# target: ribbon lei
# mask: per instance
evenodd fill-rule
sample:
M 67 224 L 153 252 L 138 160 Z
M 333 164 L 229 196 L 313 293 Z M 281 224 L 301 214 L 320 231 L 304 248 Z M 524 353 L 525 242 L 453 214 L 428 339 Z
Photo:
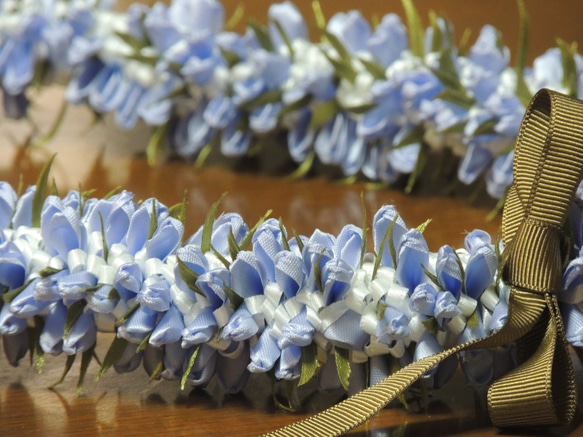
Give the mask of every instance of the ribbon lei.
M 494 382 L 488 391 L 488 408 L 492 422 L 498 427 L 521 427 L 564 425 L 572 422 L 576 409 L 576 390 L 574 373 L 558 305 L 557 295 L 562 286 L 563 244 L 563 226 L 583 173 L 583 102 L 543 88 L 534 96 L 525 114 L 517 141 L 514 160 L 514 181 L 508 193 L 504 208 L 502 229 L 504 245 L 504 279 L 511 287 L 507 322 L 499 331 L 485 338 L 468 342 L 410 364 L 379 383 L 312 417 L 267 434 L 267 436 L 333 436 L 345 433 L 371 418 L 430 369 L 446 358 L 463 350 L 492 348 L 513 342 L 517 343 L 519 366 Z

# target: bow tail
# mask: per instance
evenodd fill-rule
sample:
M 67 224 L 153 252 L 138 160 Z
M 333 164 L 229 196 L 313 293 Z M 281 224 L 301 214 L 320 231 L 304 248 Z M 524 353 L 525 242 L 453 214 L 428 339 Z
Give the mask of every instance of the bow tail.
M 556 296 L 547 293 L 541 301 L 545 303 L 546 307 L 540 319 L 529 333 L 520 339 L 518 343 L 519 354 L 528 357 L 522 364 L 493 383 L 488 392 L 489 411 L 492 422 L 498 427 L 519 426 L 528 427 L 553 424 L 567 424 L 572 421 L 576 408 L 576 394 L 574 373 Z

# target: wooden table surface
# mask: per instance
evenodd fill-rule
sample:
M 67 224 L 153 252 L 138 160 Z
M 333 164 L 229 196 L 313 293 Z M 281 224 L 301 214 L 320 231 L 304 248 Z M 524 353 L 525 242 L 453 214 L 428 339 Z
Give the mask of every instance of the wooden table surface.
M 0 124 L 0 178 L 17 186 L 21 174 L 25 185 L 34 183 L 42 166 L 54 152 L 58 155 L 51 173 L 62 193 L 71 188 L 96 189 L 96 195 L 103 195 L 118 185 L 135 193 L 137 199 L 153 197 L 168 205 L 180 202 L 186 189 L 188 198 L 187 233 L 192 233 L 201 225 L 210 206 L 224 191 L 229 193 L 223 204 L 224 211 L 239 212 L 248 223 L 253 223 L 268 209 L 273 209 L 272 217 L 281 217 L 288 228 L 309 235 L 316 227 L 335 234 L 347 223 L 362 224 L 361 196 L 363 192 L 369 216 L 383 204 L 394 203 L 409 226 L 416 226 L 431 217 L 433 221 L 425 233 L 430 249 L 435 251 L 443 244 L 462 246 L 465 232 L 478 227 L 496 234 L 501 219 L 485 220 L 494 202 L 483 197 L 471 203 L 467 194 L 443 195 L 428 177 L 410 197 L 398 189 L 373 189 L 363 181 L 347 185 L 330 176 L 314 176 L 300 180 L 290 180 L 280 177 L 293 169 L 281 155 L 279 145 L 255 158 L 234 162 L 213 155 L 205 169 L 193 171 L 192 164 L 174 161 L 151 169 L 138 151 L 144 149 L 150 131 L 145 125 L 128 133 L 120 133 L 111 120 L 90 129 L 91 117 L 86 108 L 72 108 L 55 139 L 43 148 L 23 147 L 31 131 L 29 123 L 2 120 Z M 0 436 L 108 435 L 119 436 L 187 436 L 256 435 L 305 417 L 310 412 L 292 415 L 274 409 L 263 379 L 257 378 L 243 394 L 221 398 L 199 390 L 182 392 L 175 382 L 149 382 L 143 370 L 122 376 L 110 371 L 97 384 L 94 380 L 98 365 L 91 364 L 83 396 L 75 396 L 76 365 L 64 383 L 53 390 L 46 388 L 59 378 L 64 362 L 64 357 L 48 357 L 42 375 L 38 375 L 25 359 L 18 368 L 12 368 L 0 357 Z M 426 411 L 408 411 L 395 407 L 386 409 L 367 424 L 354 431 L 352 435 L 368 436 L 459 435 L 488 436 L 500 434 L 489 423 L 482 397 L 466 386 L 460 373 L 446 387 L 433 393 Z M 553 42 L 549 36 L 559 34 L 569 41 L 576 33 L 573 15 L 567 2 L 534 2 L 528 2 L 533 24 L 541 29 L 532 50 L 539 54 Z M 471 27 L 490 22 L 511 33 L 509 40 L 517 37 L 509 23 L 517 17 L 514 2 L 492 1 L 482 14 L 477 11 L 483 1 L 442 1 L 438 9 L 460 24 L 467 15 Z M 54 87 L 41 92 L 31 116 L 42 130 L 46 130 L 56 111 L 55 101 L 62 99 L 62 89 Z M 544 430 L 537 435 L 583 435 L 581 406 L 579 402 L 579 413 L 575 424 L 570 429 Z M 264 2 L 256 2 L 257 9 L 248 8 L 248 13 L 265 22 Z M 109 343 L 108 334 L 102 334 L 97 352 L 102 358 Z M 547 30 L 542 23 L 549 16 L 551 3 L 556 17 Z M 423 15 L 431 5 L 428 1 L 416 1 Z M 333 7 L 346 10 L 349 6 L 335 6 L 323 1 L 324 10 L 330 13 Z M 369 12 L 379 8 L 379 2 L 365 2 Z M 583 380 L 583 368 L 576 364 L 579 386 Z M 333 401 L 332 397 L 323 397 L 314 408 Z M 536 435 L 529 430 L 519 430 L 515 435 Z M 506 14 L 499 8 L 506 4 L 510 11 Z M 230 11 L 236 2 L 226 2 Z M 301 2 L 305 11 L 309 2 Z

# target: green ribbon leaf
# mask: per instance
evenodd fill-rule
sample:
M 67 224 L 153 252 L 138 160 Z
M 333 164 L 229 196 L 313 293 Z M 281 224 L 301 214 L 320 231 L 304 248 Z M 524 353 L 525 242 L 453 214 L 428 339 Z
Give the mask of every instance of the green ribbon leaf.
M 109 368 L 116 363 L 121 359 L 126 348 L 129 342 L 126 339 L 115 336 L 109 348 L 98 372 L 96 376 L 96 381 L 98 381 Z
M 468 318 L 466 322 L 468 328 L 472 329 L 478 327 L 480 324 L 480 319 L 477 311 L 474 311 Z
M 277 18 L 272 20 L 287 47 L 291 58 L 293 59 L 294 55 L 294 51 L 292 43 L 287 34 L 287 33 Z
M 368 60 L 363 58 L 359 58 L 359 60 L 370 74 L 377 80 L 385 80 L 386 76 L 385 71 L 382 65 L 377 62 L 373 60 Z
M 229 69 L 233 68 L 236 64 L 240 62 L 240 58 L 237 53 L 228 50 L 223 48 L 220 48 L 221 53 L 226 62 Z
M 234 310 L 237 310 L 243 302 L 243 298 L 237 294 L 234 290 L 225 283 L 223 281 L 223 288 L 228 297 L 229 301 L 231 304 Z
M 360 105 L 348 106 L 343 106 L 342 108 L 344 111 L 358 115 L 364 114 L 368 112 L 378 106 L 378 104 L 373 102 L 369 103 L 365 103 Z
M 346 80 L 351 83 L 355 81 L 357 74 L 350 63 L 348 63 L 343 60 L 338 60 L 333 57 L 327 52 L 323 51 L 324 55 L 334 68 L 338 76 Z
M 158 61 L 158 58 L 154 56 L 146 55 L 145 55 L 141 53 L 135 53 L 125 56 L 126 59 L 136 61 L 152 67 L 155 67 Z M 171 70 L 173 66 L 174 67 L 176 67 L 171 64 L 170 63 Z M 172 69 L 176 70 L 176 68 Z
M 174 205 L 169 209 L 169 215 L 174 218 L 180 221 L 185 226 L 188 203 L 187 191 L 185 189 L 182 202 Z
M 316 372 L 319 366 L 319 363 L 317 357 L 317 346 L 314 342 L 309 345 L 301 348 L 301 366 L 300 377 L 298 383 L 298 387 L 304 385 L 312 379 Z
M 246 234 L 239 245 L 240 248 L 244 249 L 248 247 L 252 240 L 253 236 L 260 225 L 265 222 L 266 219 L 272 214 L 273 210 L 269 209 L 257 222 Z
M 568 94 L 572 97 L 577 97 L 578 93 L 578 79 L 577 68 L 575 60 L 575 56 L 577 55 L 577 43 L 575 42 L 569 44 L 561 39 L 557 39 L 558 46 L 561 52 L 563 72 L 562 85 L 568 90 Z
M 148 380 L 149 383 L 155 380 L 159 379 L 161 374 L 165 368 L 164 363 L 164 353 L 163 353 L 160 360 L 159 361 L 156 366 L 153 370 Z
M 213 227 L 217 212 L 219 208 L 227 193 L 223 193 L 217 202 L 212 205 L 206 217 L 202 232 L 201 241 L 201 250 L 204 254 L 211 250 L 211 240 Z
M 425 134 L 425 129 L 423 124 L 417 125 L 402 138 L 393 148 L 398 148 L 413 144 L 416 144 L 422 142 Z
M 201 149 L 198 154 L 193 165 L 193 168 L 196 172 L 196 170 L 200 170 L 204 165 L 205 164 L 207 159 L 212 151 L 213 147 L 213 139 L 215 143 L 217 138 L 219 137 L 215 136 L 212 140 Z
M 394 246 L 394 239 L 393 234 L 395 225 L 398 219 L 399 215 L 397 212 L 395 216 L 385 232 L 381 241 L 377 255 L 373 267 L 372 279 L 374 280 L 378 271 L 382 259 L 382 255 L 384 251 L 384 248 L 387 243 L 389 244 L 389 252 L 393 261 L 396 270 L 397 265 L 396 252 Z
M 35 63 L 33 73 L 33 77 L 31 81 L 31 85 L 35 90 L 39 90 L 43 84 L 47 82 L 48 75 L 51 70 L 51 63 L 47 60 L 42 60 L 44 61 L 39 61 Z
M 273 389 L 272 397 L 274 404 L 277 409 L 282 411 L 286 413 L 297 413 L 297 407 L 293 401 L 296 388 L 296 382 L 292 380 L 284 380 L 283 384 L 285 388 L 285 396 L 280 396 Z M 272 372 L 271 375 L 272 379 L 276 379 L 275 378 Z
M 286 115 L 297 110 L 304 108 L 310 104 L 313 98 L 313 96 L 309 94 L 305 94 L 304 96 L 295 101 L 284 106 L 280 112 L 279 111 L 278 117 L 281 118 Z
M 53 162 L 56 155 L 55 153 L 45 165 L 42 170 L 37 181 L 36 186 L 35 192 L 33 197 L 32 208 L 32 227 L 40 227 L 40 222 L 42 210 L 46 196 L 46 192 L 48 183 L 48 176 Z
M 64 369 L 62 374 L 59 380 L 50 386 L 49 385 L 49 389 L 52 389 L 63 382 L 73 365 L 76 358 L 75 354 L 71 355 L 68 355 L 66 361 Z
M 335 346 L 335 357 L 336 367 L 339 379 L 344 389 L 348 390 L 349 386 L 349 382 L 351 371 L 350 354 L 348 349 L 340 348 Z
M 466 109 L 470 109 L 475 103 L 474 99 L 468 96 L 465 90 L 458 90 L 450 88 L 446 88 L 440 92 L 436 97 L 437 98 L 444 100 L 461 107 Z
M 118 291 L 115 287 L 112 287 L 109 292 L 107 298 L 110 300 L 119 300 L 121 297 Z
M 462 293 L 467 294 L 466 288 L 465 281 L 466 276 L 462 261 L 458 253 L 454 249 L 454 252 L 453 252 L 456 257 L 456 261 L 460 270 L 460 279 L 462 286 Z
M 422 322 L 423 325 L 429 333 L 435 336 L 437 333 L 438 329 L 438 325 L 436 320 L 434 317 L 430 317 L 428 318 Z
M 120 185 L 118 185 L 107 193 L 106 194 L 104 197 L 104 199 L 108 199 L 117 194 L 120 192 L 121 192 L 122 188 Z
M 136 349 L 136 353 L 138 353 L 142 351 L 148 346 L 150 337 L 151 337 L 153 331 L 150 331 L 141 341 Z
M 430 21 L 431 26 L 433 31 L 433 36 L 431 44 L 431 52 L 438 52 L 443 48 L 445 39 L 442 31 L 440 26 L 439 26 L 437 13 L 436 15 L 432 10 L 429 15 Z
M 439 69 L 432 69 L 432 71 L 445 87 L 454 90 L 466 92 L 459 79 L 456 67 L 453 61 L 452 55 L 452 51 L 449 47 L 441 52 L 439 58 Z
M 45 361 L 44 356 L 44 352 L 40 344 L 40 337 L 44 328 L 44 319 L 39 316 L 34 316 L 34 327 L 29 327 L 27 333 L 28 337 L 30 357 L 32 362 L 34 360 L 35 367 L 38 374 L 42 374 L 42 368 Z
M 241 249 L 236 240 L 233 234 L 232 229 L 231 227 L 229 230 L 227 241 L 228 239 L 228 246 L 230 255 L 233 260 L 237 257 L 238 254 Z
M 366 251 L 368 234 L 368 226 L 367 211 L 366 204 L 364 196 L 364 192 L 361 192 L 360 198 L 361 200 L 361 205 L 363 221 L 362 222 L 362 241 L 360 251 L 360 255 L 359 266 L 362 268 Z
M 156 201 L 155 198 L 152 202 L 152 206 L 150 214 L 150 221 L 147 240 L 150 240 L 158 227 L 157 215 L 156 210 Z
M 164 145 L 164 141 L 169 124 L 165 123 L 161 125 L 154 128 L 152 135 L 146 147 L 146 151 L 147 161 L 150 166 L 154 166 L 157 160 L 157 156 L 161 153 Z
M 192 354 L 191 355 L 186 368 L 181 379 L 181 385 L 180 383 L 181 390 L 184 390 L 189 375 L 194 365 L 201 345 L 197 345 L 194 349 Z
M 532 98 L 532 94 L 526 84 L 524 77 L 524 70 L 526 65 L 526 61 L 528 49 L 529 35 L 529 17 L 524 2 L 521 0 L 517 0 L 517 2 L 519 13 L 519 39 L 516 60 L 516 66 L 515 68 L 517 80 L 515 94 L 526 108 Z
M 8 304 L 12 302 L 18 295 L 32 283 L 33 279 L 32 279 L 30 280 L 29 280 L 21 286 L 17 288 L 11 290 L 2 294 L 2 299 L 4 303 Z
M 329 100 L 315 105 L 312 110 L 312 115 L 308 129 L 308 130 L 316 128 L 322 126 L 340 112 L 341 108 L 335 98 Z
M 225 267 L 227 269 L 231 268 L 230 267 L 230 262 L 215 248 L 211 244 L 211 250 L 213 253 Z
M 412 0 L 402 0 L 402 5 L 404 9 L 406 17 L 411 51 L 415 56 L 422 58 L 424 54 L 424 34 L 425 34 L 419 14 Z
M 304 246 L 303 242 L 301 238 L 295 230 L 294 228 L 293 233 L 293 235 L 300 252 L 303 252 Z
M 63 270 L 65 269 L 60 268 L 56 268 L 48 266 L 39 271 L 39 275 L 41 278 L 45 278 L 62 271 Z
M 305 176 L 309 173 L 312 168 L 314 161 L 315 157 L 315 153 L 313 149 L 308 152 L 306 157 L 302 163 L 298 166 L 296 170 L 295 170 L 287 176 L 287 179 L 297 179 L 301 178 Z
M 87 302 L 85 299 L 81 299 L 74 302 L 68 307 L 66 317 L 64 329 L 63 338 L 65 338 L 69 335 L 70 331 L 75 323 L 80 317 L 83 313 L 83 311 L 87 304 Z
M 140 305 L 141 304 L 137 303 L 130 308 L 121 316 L 117 319 L 116 324 L 120 325 L 126 322 L 135 312 L 139 307 Z
M 429 271 L 427 267 L 425 265 L 421 264 L 421 266 L 425 274 L 432 282 L 439 291 L 445 291 L 444 287 L 440 284 L 437 275 L 436 275 Z
M 323 294 L 324 290 L 322 282 L 322 277 L 320 264 L 324 253 L 325 253 L 326 249 L 324 247 L 317 258 L 314 267 L 314 272 L 315 282 L 318 290 Z
M 146 47 L 146 44 L 142 41 L 129 34 L 124 33 L 116 31 L 114 31 L 114 34 L 119 38 L 126 44 L 131 47 L 134 51 L 139 52 L 144 48 Z
M 273 52 L 275 51 L 274 47 L 266 27 L 261 25 L 255 21 L 251 19 L 247 19 L 247 24 L 253 31 L 259 43 L 265 51 Z
M 352 69 L 351 63 L 352 61 L 350 53 L 338 38 L 338 37 L 324 28 L 321 28 L 320 30 L 325 38 L 336 51 L 337 52 L 342 64 L 348 68 Z
M 105 228 L 104 224 L 103 217 L 100 211 L 98 211 L 99 220 L 100 220 L 102 246 L 103 250 L 103 258 L 107 263 L 108 257 L 108 247 L 106 239 Z
M 421 147 L 418 155 L 417 160 L 415 167 L 413 171 L 410 175 L 405 188 L 405 193 L 410 194 L 414 186 L 418 179 L 421 175 L 426 164 L 427 158 L 428 148 L 428 144 L 424 142 L 421 142 Z
M 379 302 L 377 304 L 377 319 L 380 320 L 384 317 L 384 314 L 389 305 L 386 303 L 379 300 Z
M 60 106 L 57 116 L 55 120 L 51 126 L 48 132 L 43 135 L 39 140 L 34 143 L 34 147 L 41 147 L 43 146 L 52 140 L 58 131 L 63 122 L 65 118 L 68 107 L 68 101 L 64 99 Z
M 82 353 L 82 357 L 81 361 L 80 372 L 76 388 L 76 396 L 80 396 L 82 393 L 83 386 L 89 365 L 94 354 L 96 343 L 94 343 L 91 347 Z
M 280 102 L 284 91 L 277 89 L 273 90 L 269 90 L 262 93 L 260 95 L 253 99 L 240 105 L 240 109 L 248 111 L 261 107 L 267 104 L 278 103 Z
M 497 125 L 498 121 L 494 119 L 490 119 L 483 122 L 477 127 L 473 133 L 474 136 L 480 135 L 484 135 L 495 134 L 495 126 Z
M 467 124 L 467 121 L 461 121 L 451 125 L 443 130 L 439 131 L 440 134 L 460 134 L 464 133 L 466 124 Z
M 244 3 L 239 3 L 236 8 L 235 10 L 229 19 L 226 23 L 224 29 L 227 30 L 233 30 L 239 23 L 243 18 L 244 16 L 245 7 Z
M 282 218 L 280 216 L 279 221 L 279 223 L 278 223 L 281 235 L 283 249 L 289 251 L 291 250 L 289 245 L 287 233 L 284 226 Z
M 79 294 L 86 293 L 91 293 L 95 292 L 101 288 L 104 284 L 98 284 L 100 283 L 96 284 L 96 285 L 83 288 L 78 291 Z
M 458 45 L 458 56 L 467 56 L 470 40 L 472 33 L 471 29 L 467 28 L 466 28 L 462 34 L 462 36 Z
M 59 196 L 59 193 L 55 178 L 53 176 L 52 181 L 50 194 L 55 196 Z M 83 203 L 81 199 L 80 200 L 79 204 L 79 208 L 80 216 L 82 213 Z
M 319 1 L 318 0 L 314 0 L 313 2 L 312 0 L 312 8 L 314 15 L 316 26 L 320 29 L 325 29 L 326 27 L 326 20 Z
M 420 232 L 422 233 L 426 230 L 427 226 L 431 223 L 433 219 L 429 218 L 431 219 L 428 219 L 424 222 L 418 226 L 417 227 L 416 229 Z
M 178 257 L 176 257 L 179 273 L 181 278 L 189 288 L 189 289 L 202 296 L 205 296 L 196 283 L 197 277 L 198 279 L 198 274 L 191 269 Z

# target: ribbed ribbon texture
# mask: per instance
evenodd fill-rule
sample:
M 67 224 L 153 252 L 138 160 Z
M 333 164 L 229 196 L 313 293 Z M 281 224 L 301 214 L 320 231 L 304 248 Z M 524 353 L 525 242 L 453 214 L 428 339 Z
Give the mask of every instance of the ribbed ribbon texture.
M 499 427 L 522 427 L 562 425 L 572 422 L 576 408 L 576 390 L 573 370 L 556 295 L 561 289 L 564 241 L 562 229 L 579 183 L 583 175 L 583 102 L 543 88 L 534 96 L 525 114 L 517 141 L 514 160 L 514 181 L 508 193 L 504 208 L 502 230 L 505 249 L 503 256 L 504 279 L 511 287 L 507 322 L 499 331 L 485 338 L 468 342 L 410 364 L 379 383 L 314 416 L 270 433 L 266 436 L 335 436 L 345 433 L 368 420 L 439 362 L 463 350 L 492 348 L 513 342 L 517 343 L 519 366 L 493 383 L 488 392 L 488 407 L 492 422 Z

